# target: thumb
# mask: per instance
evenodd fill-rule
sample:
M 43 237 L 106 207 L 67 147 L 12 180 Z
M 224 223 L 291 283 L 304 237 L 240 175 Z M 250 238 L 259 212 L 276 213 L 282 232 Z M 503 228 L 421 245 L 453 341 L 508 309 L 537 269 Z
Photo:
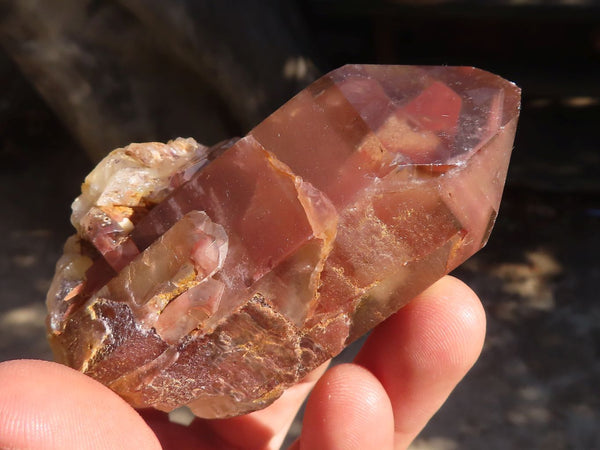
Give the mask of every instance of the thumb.
M 89 449 L 115 449 L 136 447 L 146 449 L 161 449 L 160 445 L 155 435 L 135 410 L 117 395 L 99 383 L 72 369 L 55 363 L 31 360 L 19 360 L 0 363 L 0 448 Z

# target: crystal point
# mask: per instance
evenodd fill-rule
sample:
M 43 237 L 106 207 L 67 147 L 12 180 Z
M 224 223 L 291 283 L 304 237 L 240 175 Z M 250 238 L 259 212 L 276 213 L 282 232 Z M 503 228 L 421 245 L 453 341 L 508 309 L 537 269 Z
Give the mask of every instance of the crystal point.
M 254 411 L 270 404 L 287 388 L 408 302 L 414 296 L 483 247 L 497 215 L 519 113 L 520 91 L 513 83 L 476 68 L 348 65 L 331 72 L 302 91 L 242 138 L 207 149 L 191 139 L 178 139 L 167 144 L 134 144 L 111 153 L 87 178 L 80 197 L 74 202 L 72 222 L 79 233 L 68 240 L 47 298 L 49 339 L 58 360 L 103 382 L 136 407 L 154 407 L 168 412 L 185 404 L 201 418 L 227 417 Z

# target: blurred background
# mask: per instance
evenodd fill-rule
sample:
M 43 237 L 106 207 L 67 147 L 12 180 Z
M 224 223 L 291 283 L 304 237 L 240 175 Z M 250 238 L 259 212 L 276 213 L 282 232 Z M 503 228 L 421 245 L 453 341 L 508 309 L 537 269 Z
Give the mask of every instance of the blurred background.
M 124 0 L 0 0 L 0 269 L 0 361 L 15 358 L 51 358 L 44 333 L 44 298 L 65 238 L 73 232 L 68 220 L 71 205 L 87 172 L 107 151 L 134 141 L 165 140 L 178 136 L 190 136 L 207 145 L 245 132 L 317 76 L 346 63 L 475 65 L 515 81 L 523 90 L 522 113 L 500 216 L 488 246 L 455 272 L 482 297 L 488 314 L 488 338 L 480 361 L 416 441 L 412 449 L 600 449 L 600 295 L 600 67 L 600 3 L 580 0 L 545 2 L 530 0 L 478 2 L 351 0 L 260 1 Z M 291 440 L 301 429 L 298 419 L 290 432 Z M 355 347 L 343 353 L 341 360 L 350 360 Z

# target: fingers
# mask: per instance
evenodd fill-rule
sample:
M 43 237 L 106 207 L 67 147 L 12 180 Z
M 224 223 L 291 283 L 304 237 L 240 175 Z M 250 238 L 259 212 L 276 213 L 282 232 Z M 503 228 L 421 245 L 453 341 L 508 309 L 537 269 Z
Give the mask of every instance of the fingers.
M 373 449 L 380 450 L 392 448 L 394 427 L 391 404 L 383 386 L 370 372 L 359 366 L 350 364 L 344 364 L 333 368 L 320 379 L 308 400 L 304 417 L 302 435 L 293 448 L 300 449 L 347 449 L 366 450 Z
M 472 366 L 480 354 L 485 334 L 485 315 L 479 299 L 466 285 L 453 277 L 445 277 L 432 286 L 374 330 L 355 361 L 371 372 L 381 383 L 391 401 L 394 418 L 396 448 L 406 448 L 446 399 L 455 386 Z
M 300 383 L 286 390 L 282 396 L 267 408 L 250 414 L 229 419 L 205 421 L 204 425 L 210 428 L 224 441 L 234 447 L 249 449 L 279 449 L 294 418 L 302 403 L 317 381 L 327 369 L 328 361 L 305 377 Z
M 142 409 L 139 413 L 156 435 L 161 445 L 163 450 L 212 450 L 218 448 L 222 448 L 223 442 L 201 423 L 196 423 L 192 426 L 187 426 L 171 422 L 167 413 L 152 409 Z
M 485 333 L 485 316 L 478 298 L 466 285 L 451 277 L 445 277 L 416 298 L 409 304 L 374 330 L 356 359 L 358 365 L 348 364 L 335 367 L 323 376 L 316 385 L 308 401 L 300 440 L 294 444 L 294 449 L 313 448 L 350 448 L 371 449 L 406 448 L 445 400 L 452 390 L 476 360 L 481 350 Z
M 151 449 L 161 449 L 160 444 L 150 429 L 142 419 L 126 402 L 99 383 L 65 366 L 43 361 L 22 360 L 0 363 L 0 444 L 0 448 L 89 449 L 112 448 L 110 449 L 131 448 L 131 442 L 135 443 L 136 448 Z
M 485 317 L 479 300 L 471 290 L 454 278 L 445 277 L 375 329 L 355 361 L 358 365 L 341 365 L 324 374 L 315 387 L 307 404 L 302 435 L 295 448 L 316 448 L 379 449 L 407 447 L 479 356 L 485 332 Z M 137 413 L 114 393 L 95 381 L 67 367 L 40 361 L 13 361 L 0 364 L 0 448 L 128 448 L 132 442 L 144 449 L 160 448 L 157 438 Z M 150 419 L 165 442 L 195 443 L 196 448 L 210 448 L 210 442 L 245 448 L 277 448 L 303 399 L 325 369 L 324 365 L 265 410 L 232 419 L 212 421 L 197 420 L 188 428 L 166 423 L 164 414 Z
M 327 369 L 328 361 L 306 376 L 301 382 L 285 391 L 283 395 L 270 406 L 262 410 L 242 416 L 225 419 L 196 419 L 188 427 L 169 422 L 166 413 L 150 410 L 142 410 L 141 414 L 158 436 L 165 450 L 175 450 L 213 448 L 242 448 L 250 450 L 258 450 L 279 449 L 298 410 L 315 383 Z
M 131 448 L 131 442 L 135 442 L 137 447 L 145 449 L 161 448 L 170 449 L 238 447 L 252 449 L 278 449 L 297 411 L 316 381 L 326 369 L 327 363 L 311 373 L 299 384 L 291 388 L 269 408 L 247 415 L 225 420 L 196 420 L 188 427 L 170 423 L 166 414 L 155 411 L 142 411 L 148 425 L 137 412 L 110 390 L 90 378 L 62 365 L 41 361 L 12 361 L 0 363 L 0 448 L 75 448 L 80 449 L 117 448 Z

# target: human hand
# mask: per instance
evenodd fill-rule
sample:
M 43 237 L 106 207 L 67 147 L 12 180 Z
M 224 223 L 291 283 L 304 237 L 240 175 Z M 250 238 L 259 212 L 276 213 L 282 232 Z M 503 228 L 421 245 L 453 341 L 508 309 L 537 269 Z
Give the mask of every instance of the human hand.
M 313 372 L 301 383 L 287 390 L 282 397 L 266 409 L 232 419 L 210 420 L 196 419 L 187 427 L 169 422 L 167 414 L 154 411 L 136 411 L 105 386 L 67 367 L 48 362 L 27 360 L 0 363 L 0 448 L 57 449 L 107 449 L 130 448 L 141 449 L 215 449 L 219 448 L 270 449 L 279 447 L 301 403 L 312 389 L 306 408 L 301 436 L 292 449 L 405 449 L 442 404 L 479 356 L 485 333 L 485 315 L 477 297 L 465 284 L 451 277 L 444 277 L 375 329 L 352 364 L 343 364 L 327 370 L 324 365 Z

